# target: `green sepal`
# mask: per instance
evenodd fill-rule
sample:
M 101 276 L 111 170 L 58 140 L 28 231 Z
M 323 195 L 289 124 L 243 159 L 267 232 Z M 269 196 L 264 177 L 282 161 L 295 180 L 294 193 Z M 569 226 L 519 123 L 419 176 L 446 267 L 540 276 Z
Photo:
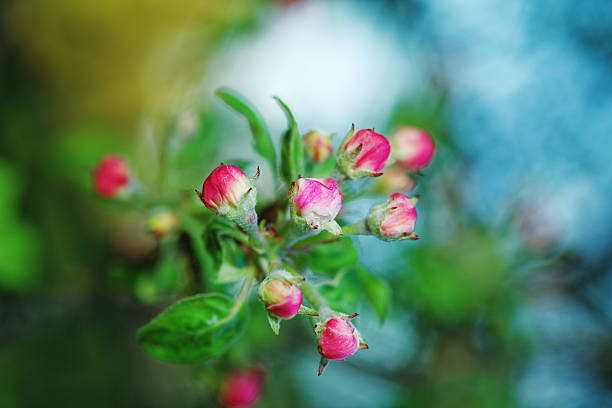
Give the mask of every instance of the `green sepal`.
M 319 316 L 319 313 L 315 310 L 303 305 L 301 305 L 300 310 L 299 308 L 298 314 L 309 316 Z
M 329 360 L 323 357 L 321 357 L 318 370 L 318 376 L 321 376 L 323 372 L 329 361 Z
M 334 220 L 328 222 L 321 225 L 322 229 L 327 231 L 335 236 L 339 236 L 343 235 L 342 229 L 338 223 Z
M 278 317 L 268 312 L 267 316 L 268 322 L 271 328 L 275 335 L 275 337 L 279 335 L 281 319 Z

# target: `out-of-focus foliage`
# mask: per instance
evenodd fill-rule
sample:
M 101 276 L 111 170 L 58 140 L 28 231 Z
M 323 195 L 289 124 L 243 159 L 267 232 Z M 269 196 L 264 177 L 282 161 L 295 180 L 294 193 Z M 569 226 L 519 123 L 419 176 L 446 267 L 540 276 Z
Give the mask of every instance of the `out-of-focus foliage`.
M 27 64 L 33 67 L 37 76 L 47 90 L 49 114 L 60 120 L 71 123 L 95 120 L 110 121 L 133 130 L 137 124 L 134 120 L 142 113 L 166 114 L 174 108 L 177 92 L 186 91 L 201 77 L 203 66 L 212 49 L 211 44 L 221 39 L 225 29 L 230 25 L 240 29 L 252 27 L 254 14 L 259 4 L 257 1 L 243 0 L 229 2 L 184 0 L 169 2 L 139 0 L 128 2 L 117 0 L 85 2 L 70 0 L 50 2 L 36 0 L 8 2 L 2 17 L 7 33 L 20 49 Z
M 0 211 L 0 288 L 11 291 L 21 291 L 26 290 L 33 286 L 39 278 L 40 272 L 39 258 L 41 244 L 38 231 L 31 223 L 20 216 L 18 203 L 22 197 L 21 185 L 22 181 L 17 171 L 9 163 L 0 162 Z

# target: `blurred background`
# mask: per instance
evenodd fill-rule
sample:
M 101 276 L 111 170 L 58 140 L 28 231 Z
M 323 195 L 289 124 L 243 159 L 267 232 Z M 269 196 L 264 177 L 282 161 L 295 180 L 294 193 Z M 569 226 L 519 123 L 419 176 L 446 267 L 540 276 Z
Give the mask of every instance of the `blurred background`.
M 404 0 L 215 0 L 133 1 L 9 0 L 0 7 L 0 407 L 81 406 L 214 407 L 220 375 L 256 360 L 269 370 L 260 407 L 612 407 L 612 58 L 612 8 L 607 1 Z M 149 358 L 135 341 L 135 331 L 171 301 L 187 293 L 184 274 L 189 248 L 170 253 L 146 229 L 147 212 L 97 198 L 91 184 L 91 172 L 102 155 L 118 153 L 128 160 L 140 185 L 158 195 L 190 193 L 221 160 L 253 161 L 248 125 L 213 96 L 218 86 L 230 86 L 249 98 L 263 115 L 277 141 L 287 122 L 271 96 L 278 95 L 292 108 L 302 132 L 319 129 L 335 133 L 336 144 L 351 125 L 374 128 L 387 136 L 395 126 L 406 124 L 427 128 L 437 142 L 437 157 L 419 181 L 419 241 L 386 244 L 369 237 L 356 239 L 354 256 L 393 288 L 388 319 L 381 325 L 371 305 L 355 303 L 360 331 L 371 347 L 342 363 L 330 364 L 322 377 L 315 376 L 319 358 L 306 321 L 290 321 L 277 339 L 270 333 L 262 307 L 252 307 L 248 332 L 222 357 L 196 367 L 165 364 Z M 382 197 L 354 202 L 345 209 L 346 218 L 357 217 Z M 271 196 L 270 171 L 263 165 L 260 184 L 263 195 Z

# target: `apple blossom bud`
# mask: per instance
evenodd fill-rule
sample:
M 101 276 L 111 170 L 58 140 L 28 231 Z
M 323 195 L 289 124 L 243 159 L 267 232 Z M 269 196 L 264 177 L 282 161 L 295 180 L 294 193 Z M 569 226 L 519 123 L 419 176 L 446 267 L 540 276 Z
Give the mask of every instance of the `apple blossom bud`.
M 414 204 L 419 197 L 415 197 L 411 199 L 399 193 L 395 193 L 385 202 L 372 207 L 366 219 L 368 230 L 381 239 L 387 241 L 392 241 L 404 239 L 417 239 L 418 237 L 413 233 L 417 216 Z
M 248 408 L 253 406 L 257 401 L 261 393 L 265 375 L 264 371 L 259 368 L 254 368 L 246 371 L 230 373 L 224 379 L 221 386 L 219 394 L 219 401 L 221 405 L 227 408 Z
M 375 133 L 373 129 L 363 129 L 354 133 L 354 124 L 338 149 L 336 156 L 338 168 L 346 177 L 351 179 L 365 177 L 376 177 L 381 175 L 390 153 L 390 145 L 387 139 L 381 134 Z
M 116 196 L 122 192 L 127 184 L 129 179 L 129 170 L 125 160 L 118 156 L 110 155 L 102 158 L 93 173 L 94 182 L 94 186 L 97 192 L 102 196 L 107 198 L 111 198 Z
M 413 190 L 415 186 L 415 181 L 403 170 L 392 168 L 384 172 L 384 175 L 377 179 L 376 187 L 376 191 L 386 195 L 395 192 L 407 193 Z
M 250 195 L 254 195 L 254 188 L 251 181 L 240 168 L 232 165 L 224 165 L 222 164 L 214 169 L 204 182 L 201 192 L 196 191 L 205 206 L 220 215 L 224 215 L 229 213 L 238 209 L 244 199 Z M 253 206 L 255 204 L 253 199 Z
M 256 200 L 256 190 L 253 185 L 259 174 L 259 166 L 256 175 L 252 178 L 248 178 L 241 169 L 232 165 L 226 165 L 222 164 L 213 170 L 203 183 L 202 191 L 194 190 L 206 207 L 214 211 L 219 215 L 226 217 L 237 224 L 259 245 L 265 244 L 257 223 L 257 214 L 255 210 Z
M 150 229 L 154 234 L 157 238 L 161 238 L 176 227 L 178 223 L 178 218 L 174 212 L 166 210 L 162 210 L 156 212 L 149 218 L 148 223 Z
M 343 195 L 340 192 L 337 182 L 331 178 L 303 178 L 299 177 L 297 181 L 292 183 L 289 193 L 289 197 L 291 205 L 292 218 L 298 225 L 312 229 L 325 229 L 335 235 L 341 235 L 342 232 L 339 226 L 334 220 L 342 206 Z
M 311 131 L 303 136 L 303 142 L 307 154 L 313 161 L 318 163 L 326 161 L 331 155 L 333 148 L 330 136 L 316 131 Z
M 303 296 L 302 292 L 296 284 L 292 282 L 289 274 L 284 271 L 274 272 L 260 283 L 258 292 L 260 300 L 264 303 L 268 312 L 282 319 L 292 319 L 298 312 L 302 304 Z
M 395 130 L 391 138 L 392 152 L 393 158 L 397 160 L 401 166 L 410 171 L 418 171 L 428 166 L 434 156 L 435 146 L 433 139 L 426 131 L 415 127 L 403 126 Z
M 354 318 L 357 314 L 349 316 L 333 313 L 333 317 L 323 320 L 316 324 L 314 329 L 318 340 L 318 351 L 324 359 L 341 361 L 353 354 L 361 348 L 367 348 L 367 346 L 363 341 L 359 333 L 356 329 L 348 320 Z

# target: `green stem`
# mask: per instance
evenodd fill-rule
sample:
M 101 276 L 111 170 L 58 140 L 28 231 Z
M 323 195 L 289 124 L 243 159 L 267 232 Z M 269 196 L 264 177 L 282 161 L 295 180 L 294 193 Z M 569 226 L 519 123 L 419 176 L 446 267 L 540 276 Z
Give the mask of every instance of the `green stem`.
M 370 235 L 371 233 L 368 228 L 365 219 L 357 223 L 352 225 L 348 226 L 342 228 L 343 232 L 343 235 L 347 236 L 350 235 Z
M 349 180 L 349 177 L 344 174 L 339 168 L 337 164 L 332 171 L 331 175 L 330 177 L 335 179 L 339 185 Z
M 263 272 L 266 277 L 270 274 L 270 261 L 264 257 L 262 256 L 257 256 L 257 262 L 259 267 Z
M 242 306 L 245 302 L 248 296 L 251 287 L 255 278 L 255 274 L 250 274 L 246 279 L 242 286 L 238 295 L 235 303 L 226 319 L 230 319 L 234 317 L 239 311 Z
M 313 236 L 321 232 L 317 230 L 313 231 L 304 232 L 304 230 L 293 224 L 289 232 L 288 242 L 283 252 L 284 254 L 294 246 L 301 241 L 308 238 Z
M 266 242 L 264 238 L 261 234 L 258 226 L 256 222 L 255 224 L 251 224 L 244 228 L 253 243 L 257 245 L 258 247 L 262 249 L 266 247 Z
M 266 246 L 266 242 L 259 230 L 257 213 L 253 207 L 252 211 L 245 216 L 241 216 L 232 218 L 240 228 L 246 232 L 249 236 L 253 244 L 254 244 L 260 249 L 264 249 Z

